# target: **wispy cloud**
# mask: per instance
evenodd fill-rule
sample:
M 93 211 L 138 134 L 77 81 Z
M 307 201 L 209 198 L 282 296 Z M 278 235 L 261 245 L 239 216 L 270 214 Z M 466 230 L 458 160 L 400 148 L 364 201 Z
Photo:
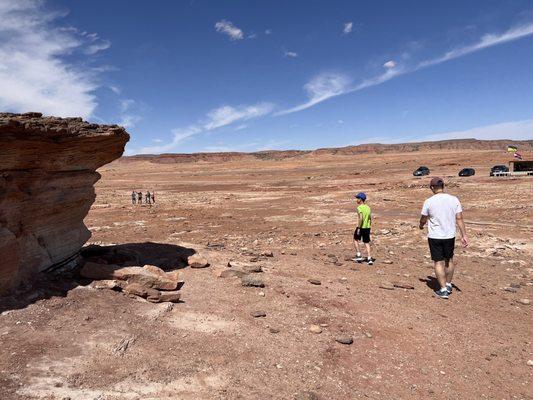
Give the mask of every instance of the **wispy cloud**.
M 94 34 L 80 33 L 73 27 L 57 27 L 57 21 L 67 13 L 47 10 L 40 0 L 0 0 L 0 109 L 15 112 L 38 111 L 59 116 L 79 116 L 89 119 L 98 105 L 94 92 L 99 85 L 95 70 L 68 62 L 66 57 L 77 51 L 87 54 L 93 54 L 102 49 L 104 42 L 109 48 L 109 43 L 100 41 Z M 91 45 L 98 45 L 99 49 L 91 49 Z
M 136 124 L 142 120 L 140 113 L 135 110 L 139 108 L 136 101 L 132 99 L 119 99 L 120 113 L 120 119 L 118 124 L 128 129 L 134 128 Z
M 351 33 L 353 31 L 353 27 L 354 25 L 352 21 L 344 23 L 343 30 L 343 34 L 346 34 L 344 35 Z
M 273 103 L 259 103 L 255 105 L 233 107 L 226 105 L 212 110 L 207 113 L 205 119 L 193 125 L 184 128 L 172 129 L 173 138 L 172 141 L 164 145 L 144 147 L 132 152 L 139 153 L 150 153 L 155 154 L 173 151 L 185 140 L 190 137 L 206 132 L 215 130 L 222 127 L 238 122 L 242 122 L 269 114 L 273 111 L 274 107 Z
M 511 28 L 503 33 L 492 33 L 483 35 L 477 42 L 469 45 L 457 47 L 440 56 L 431 59 L 425 60 L 413 66 L 409 67 L 397 64 L 395 61 L 388 61 L 382 66 L 388 69 L 384 73 L 363 81 L 355 86 L 346 83 L 350 80 L 347 76 L 337 75 L 332 77 L 331 74 L 322 74 L 303 86 L 310 100 L 297 106 L 276 113 L 276 115 L 283 115 L 304 110 L 320 103 L 330 98 L 359 91 L 363 89 L 381 84 L 389 80 L 404 74 L 410 73 L 476 52 L 491 47 L 509 42 L 533 35 L 533 23 L 526 24 Z M 308 88 L 315 86 L 316 82 L 320 82 L 321 91 L 322 95 L 316 95 Z
M 103 40 L 98 42 L 97 42 L 90 45 L 85 49 L 85 53 L 89 55 L 91 55 L 96 54 L 96 53 L 107 49 L 111 46 L 111 42 L 108 40 Z
M 229 36 L 230 40 L 240 40 L 244 39 L 244 34 L 242 30 L 234 25 L 231 21 L 223 20 L 216 22 L 215 27 L 216 31 L 225 34 Z
M 294 58 L 298 57 L 298 53 L 291 51 L 289 51 L 285 50 L 284 52 L 284 56 L 288 58 Z
M 269 35 L 272 34 L 272 29 L 267 29 L 264 31 L 265 35 Z
M 303 86 L 306 92 L 309 100 L 307 102 L 292 108 L 276 113 L 276 115 L 283 115 L 303 110 L 320 103 L 323 101 L 335 96 L 346 93 L 351 86 L 352 82 L 348 76 L 336 73 L 325 73 L 317 76 Z
M 432 141 L 439 140 L 472 138 L 484 140 L 502 139 L 525 140 L 530 140 L 533 136 L 533 119 L 526 119 L 528 120 L 511 121 L 478 127 L 457 131 L 453 131 L 427 135 L 422 138 L 423 140 Z

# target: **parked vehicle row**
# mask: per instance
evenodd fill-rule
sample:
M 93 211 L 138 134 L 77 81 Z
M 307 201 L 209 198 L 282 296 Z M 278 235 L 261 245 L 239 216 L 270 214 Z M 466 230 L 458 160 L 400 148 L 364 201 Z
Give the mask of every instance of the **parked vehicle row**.
M 490 172 L 490 176 L 494 176 L 495 173 L 509 172 L 509 168 L 504 165 L 496 165 L 491 168 Z M 413 172 L 413 176 L 424 176 L 430 174 L 430 169 L 425 166 L 420 166 Z M 463 177 L 467 177 L 472 176 L 476 173 L 474 168 L 464 168 L 459 171 L 458 176 Z

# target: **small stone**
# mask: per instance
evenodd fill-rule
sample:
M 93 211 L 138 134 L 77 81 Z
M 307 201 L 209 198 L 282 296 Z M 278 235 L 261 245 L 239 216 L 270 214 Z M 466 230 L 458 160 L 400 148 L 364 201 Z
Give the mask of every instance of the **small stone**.
M 382 263 L 387 264 L 393 264 L 393 262 L 394 261 L 390 260 L 386 259 L 388 260 L 383 260 Z
M 238 270 L 230 269 L 225 269 L 217 272 L 216 275 L 221 278 L 235 277 L 242 278 L 246 273 L 242 271 Z
M 364 332 L 364 334 L 367 338 L 371 338 L 374 336 L 369 332 Z
M 353 342 L 353 338 L 349 337 L 341 336 L 343 337 L 339 337 L 335 338 L 335 341 L 339 343 L 347 345 L 351 345 Z
M 532 302 L 529 299 L 525 298 L 523 299 L 518 300 L 519 303 L 524 305 L 528 305 Z
M 390 290 L 394 290 L 395 288 L 392 284 L 388 283 L 383 283 L 378 287 L 381 289 Z
M 259 296 L 264 297 L 265 297 L 265 293 L 261 291 L 261 292 L 258 293 Z
M 343 277 L 341 277 L 340 279 L 339 277 L 339 282 L 342 283 L 347 283 L 347 278 Z
M 533 360 L 528 360 L 526 364 L 529 366 L 533 366 Z
M 252 317 L 257 318 L 266 317 L 266 312 L 262 311 L 255 311 L 251 313 Z
M 319 400 L 319 399 L 318 395 L 314 392 L 310 391 L 301 391 L 303 392 L 299 392 L 294 398 L 294 400 Z
M 266 257 L 273 257 L 274 255 L 272 251 L 265 251 L 260 254 L 260 255 Z
M 308 282 L 314 285 L 321 285 L 321 281 L 317 279 L 308 279 Z
M 265 286 L 264 282 L 260 278 L 250 275 L 246 275 L 242 276 L 241 281 L 242 286 L 251 287 L 265 287 Z
M 188 257 L 187 261 L 188 265 L 192 268 L 204 268 L 209 266 L 209 262 L 204 257 L 197 253 L 194 254 Z
M 269 330 L 270 333 L 275 334 L 279 333 L 280 331 L 280 330 L 276 328 L 270 327 Z
M 322 332 L 322 328 L 318 325 L 313 324 L 313 325 L 310 326 L 308 330 L 312 333 L 317 334 L 323 333 Z
M 162 302 L 170 302 L 175 303 L 179 302 L 180 298 L 180 293 L 177 291 L 162 291 L 160 292 L 159 301 Z
M 393 282 L 393 286 L 397 288 L 408 289 L 413 290 L 415 289 L 414 286 L 413 286 L 409 284 L 399 282 L 395 282 L 394 284 Z

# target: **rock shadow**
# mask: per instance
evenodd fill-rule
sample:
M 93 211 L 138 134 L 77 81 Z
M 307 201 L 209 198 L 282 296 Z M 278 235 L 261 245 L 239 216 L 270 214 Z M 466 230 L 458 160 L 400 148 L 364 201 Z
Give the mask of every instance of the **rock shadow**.
M 21 309 L 40 300 L 55 297 L 66 297 L 69 291 L 81 285 L 88 285 L 92 280 L 79 277 L 79 271 L 86 262 L 93 262 L 116 265 L 120 267 L 131 266 L 153 265 L 167 271 L 188 267 L 187 258 L 197 252 L 193 249 L 169 244 L 149 242 L 142 243 L 130 243 L 107 246 L 90 245 L 81 248 L 79 262 L 76 267 L 67 269 L 63 267 L 49 269 L 36 275 L 32 281 L 24 284 L 8 296 L 0 297 L 0 313 L 11 310 Z

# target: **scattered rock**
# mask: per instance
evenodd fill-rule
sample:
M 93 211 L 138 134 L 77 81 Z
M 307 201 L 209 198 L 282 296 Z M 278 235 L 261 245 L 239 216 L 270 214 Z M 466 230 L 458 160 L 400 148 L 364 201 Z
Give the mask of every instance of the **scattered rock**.
M 529 366 L 533 366 L 533 360 L 528 360 L 526 364 Z
M 262 311 L 255 311 L 251 313 L 252 317 L 257 318 L 266 317 L 266 312 Z
M 159 300 L 161 302 L 168 302 L 175 303 L 179 302 L 180 298 L 180 293 L 177 291 L 164 291 L 160 292 Z
M 279 333 L 280 331 L 280 330 L 276 328 L 270 327 L 269 330 L 270 333 L 275 334 Z
M 322 328 L 318 325 L 313 324 L 312 326 L 311 324 L 308 330 L 312 333 L 318 334 L 322 333 Z
M 369 332 L 364 332 L 364 334 L 367 338 L 371 338 L 374 336 Z
M 319 400 L 319 396 L 314 392 L 310 391 L 302 391 L 304 392 L 299 392 L 294 398 L 294 400 Z
M 394 261 L 390 260 L 386 259 L 388 260 L 383 260 L 382 263 L 385 264 L 393 264 L 393 262 Z
M 308 279 L 308 282 L 314 285 L 321 285 L 321 281 L 317 279 Z
M 197 253 L 194 254 L 188 257 L 187 261 L 188 265 L 192 268 L 205 268 L 209 266 L 210 265 L 206 258 Z
M 157 301 L 160 297 L 160 291 L 150 288 L 148 288 L 138 283 L 133 283 L 128 285 L 124 289 L 124 293 L 129 295 L 133 295 L 152 300 Z
M 335 341 L 339 343 L 347 345 L 351 345 L 353 342 L 353 338 L 346 336 L 343 336 L 335 338 Z
M 518 300 L 518 301 L 520 304 L 527 305 L 531 304 L 531 301 L 529 299 L 526 298 L 522 299 Z
M 261 278 L 248 274 L 241 277 L 241 282 L 242 286 L 251 287 L 265 287 L 265 285 Z
M 223 270 L 218 272 L 217 275 L 218 277 L 222 278 L 235 277 L 242 278 L 246 273 L 242 271 L 234 269 L 225 269 Z
M 263 252 L 259 255 L 266 257 L 273 257 L 274 255 L 272 251 L 266 251 L 264 252 Z
M 135 342 L 136 338 L 135 336 L 130 336 L 130 337 L 122 339 L 120 342 L 113 350 L 114 353 L 122 356 L 133 343 Z

